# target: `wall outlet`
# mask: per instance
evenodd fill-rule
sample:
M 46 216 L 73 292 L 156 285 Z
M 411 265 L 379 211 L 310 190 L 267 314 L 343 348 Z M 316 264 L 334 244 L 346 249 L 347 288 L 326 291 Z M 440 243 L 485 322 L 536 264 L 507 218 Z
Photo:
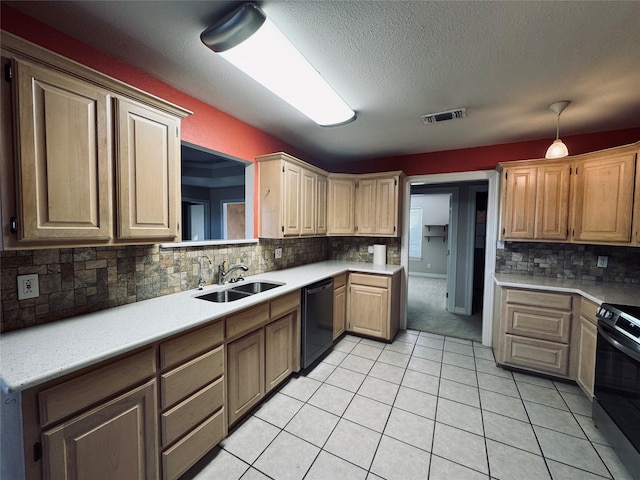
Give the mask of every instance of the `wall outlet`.
M 603 268 L 607 268 L 608 264 L 608 256 L 598 256 L 597 259 L 597 267 Z
M 373 252 L 374 254 L 374 247 L 372 246 L 368 246 L 368 253 L 372 254 Z
M 29 274 L 27 275 L 19 275 L 17 278 L 18 295 L 18 299 L 24 299 L 35 298 L 39 296 L 39 291 L 38 274 Z
M 282 258 L 282 248 L 276 248 L 275 251 L 275 259 L 279 259 Z
M 429 263 L 427 263 L 427 269 L 430 269 L 432 265 Z

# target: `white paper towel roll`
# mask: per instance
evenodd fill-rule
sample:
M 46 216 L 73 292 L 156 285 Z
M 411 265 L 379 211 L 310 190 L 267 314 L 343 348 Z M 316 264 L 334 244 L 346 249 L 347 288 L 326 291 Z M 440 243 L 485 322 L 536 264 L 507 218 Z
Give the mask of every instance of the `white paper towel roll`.
M 386 263 L 386 245 L 381 245 L 375 244 L 374 246 L 373 259 L 373 263 L 377 265 L 385 265 Z

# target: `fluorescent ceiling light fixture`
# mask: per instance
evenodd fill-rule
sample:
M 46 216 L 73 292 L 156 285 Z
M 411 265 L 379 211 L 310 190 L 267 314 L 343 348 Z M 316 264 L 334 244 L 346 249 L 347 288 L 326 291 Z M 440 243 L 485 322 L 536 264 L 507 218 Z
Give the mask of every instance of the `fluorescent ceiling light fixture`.
M 320 74 L 288 40 L 256 4 L 245 3 L 204 31 L 200 37 L 204 44 L 275 94 L 321 126 L 336 126 L 355 120 L 356 114 L 323 78 Z
M 565 108 L 572 102 L 568 101 L 558 101 L 550 105 L 549 108 L 556 113 L 557 117 L 557 129 L 556 138 L 553 142 L 549 147 L 546 153 L 545 158 L 550 159 L 560 158 L 568 156 L 568 150 L 565 144 L 559 138 L 559 119 L 560 115 Z

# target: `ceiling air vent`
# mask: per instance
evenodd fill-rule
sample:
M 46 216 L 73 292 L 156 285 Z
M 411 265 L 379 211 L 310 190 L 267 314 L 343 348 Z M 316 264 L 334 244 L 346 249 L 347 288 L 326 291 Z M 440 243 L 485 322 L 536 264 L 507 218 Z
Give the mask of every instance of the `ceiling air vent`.
M 425 124 L 430 124 L 435 123 L 466 117 L 466 108 L 459 108 L 451 110 L 432 114 L 422 115 L 421 118 Z

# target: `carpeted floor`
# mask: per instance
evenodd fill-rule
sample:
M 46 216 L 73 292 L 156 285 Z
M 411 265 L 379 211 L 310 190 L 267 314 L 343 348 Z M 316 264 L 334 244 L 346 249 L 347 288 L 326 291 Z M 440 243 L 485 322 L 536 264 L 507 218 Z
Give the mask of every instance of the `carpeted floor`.
M 471 340 L 480 342 L 482 338 L 482 326 L 481 311 L 469 316 L 451 313 L 446 310 L 446 279 L 415 276 L 409 276 L 408 291 L 407 328 L 432 333 Z

